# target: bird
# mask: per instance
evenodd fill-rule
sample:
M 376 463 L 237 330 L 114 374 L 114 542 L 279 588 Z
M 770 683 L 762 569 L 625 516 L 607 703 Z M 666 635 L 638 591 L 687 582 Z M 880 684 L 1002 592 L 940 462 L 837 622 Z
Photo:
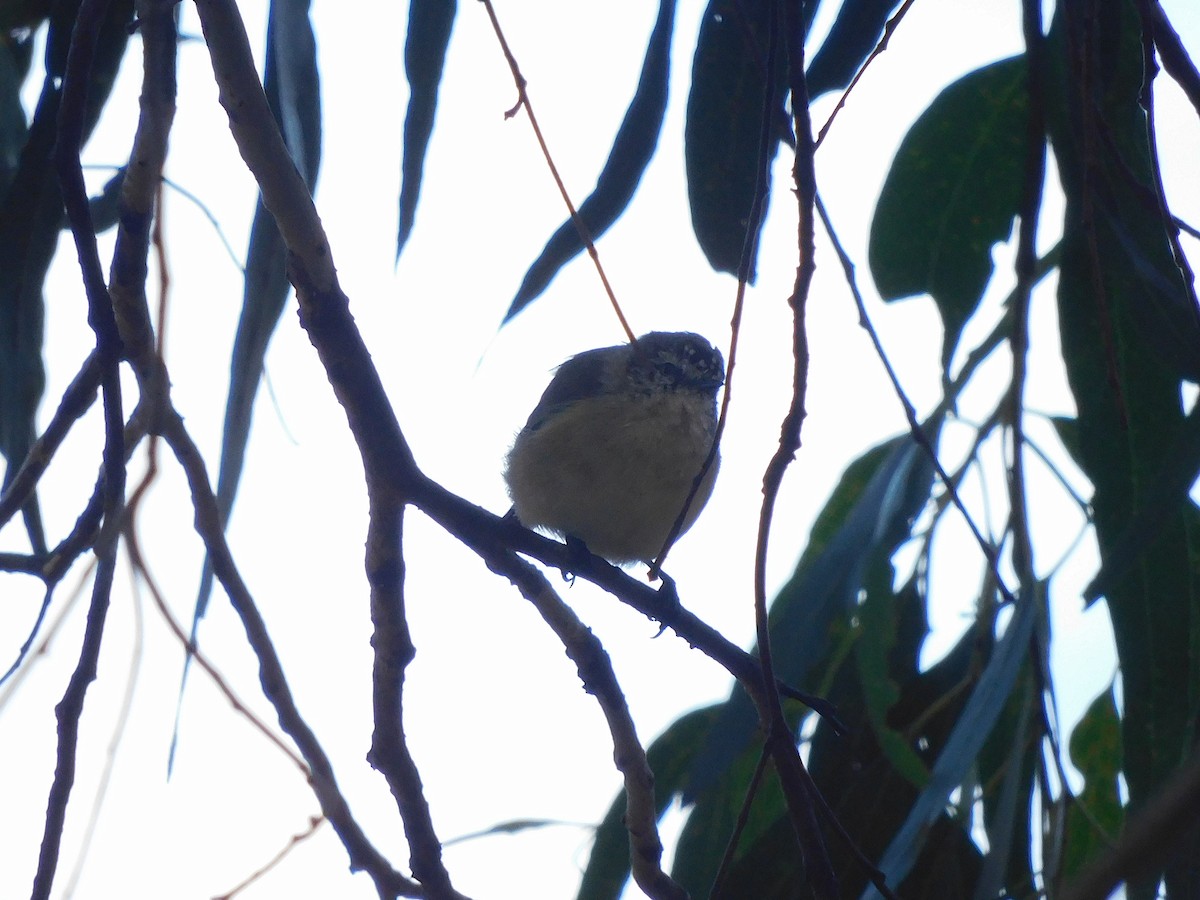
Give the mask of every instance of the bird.
M 653 331 L 629 343 L 583 351 L 561 364 L 507 454 L 504 475 L 516 518 L 522 525 L 582 543 L 593 553 L 621 566 L 653 562 L 659 555 L 690 494 L 680 533 L 688 531 L 711 496 L 720 460 L 714 444 L 717 431 L 717 393 L 726 378 L 723 356 L 708 340 L 696 333 Z

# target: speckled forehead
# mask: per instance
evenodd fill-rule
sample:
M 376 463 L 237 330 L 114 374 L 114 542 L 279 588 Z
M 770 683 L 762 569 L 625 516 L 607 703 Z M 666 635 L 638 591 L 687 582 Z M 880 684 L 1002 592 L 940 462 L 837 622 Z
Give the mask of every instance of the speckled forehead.
M 675 384 L 680 373 L 685 379 L 707 380 L 723 380 L 724 369 L 723 356 L 702 336 L 689 333 L 652 333 L 640 339 L 631 363 L 633 369 L 640 370 L 640 381 L 664 384 Z M 676 369 L 676 375 L 671 375 L 664 365 Z

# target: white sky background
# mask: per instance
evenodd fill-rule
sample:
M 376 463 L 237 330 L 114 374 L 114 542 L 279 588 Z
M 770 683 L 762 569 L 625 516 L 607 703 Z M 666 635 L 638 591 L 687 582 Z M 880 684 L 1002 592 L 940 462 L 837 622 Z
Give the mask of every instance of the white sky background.
M 451 489 L 499 513 L 508 507 L 500 472 L 506 450 L 557 364 L 577 351 L 622 340 L 587 257 L 579 258 L 535 305 L 497 335 L 497 325 L 524 272 L 565 213 L 523 116 L 504 121 L 516 93 L 481 4 L 460 3 L 415 231 L 397 268 L 393 267 L 401 126 L 407 93 L 402 70 L 404 4 L 376 5 L 369 24 L 340 4 L 315 3 L 326 139 L 317 198 L 344 288 L 421 466 Z M 596 823 L 620 786 L 603 717 L 556 641 L 517 593 L 416 511 L 406 517 L 407 600 L 417 659 L 408 671 L 405 724 L 442 840 L 522 817 Z M 114 593 L 98 680 L 90 689 L 58 883 L 61 897 L 77 855 L 134 657 L 141 671 L 105 806 L 75 897 L 203 897 L 224 893 L 268 861 L 319 809 L 295 768 L 235 713 L 200 669 L 192 670 L 174 779 L 164 775 L 183 650 L 123 574 Z M 364 762 L 371 734 L 369 617 L 362 563 L 366 506 L 358 454 L 291 303 L 268 353 L 268 369 L 278 408 L 261 392 L 242 488 L 228 533 L 235 556 L 269 626 L 301 711 L 323 742 L 359 821 L 400 870 L 408 860 L 398 816 L 383 779 Z M 873 320 L 918 410 L 937 402 L 940 323 L 927 297 L 884 307 L 873 295 L 865 260 L 870 215 L 899 138 L 942 86 L 973 67 L 1021 51 L 1018 2 L 921 0 L 853 96 L 817 157 L 819 187 L 859 274 Z M 795 265 L 795 213 L 781 157 L 756 287 L 749 292 L 721 478 L 706 514 L 670 555 L 683 603 L 737 643 L 751 643 L 753 547 L 762 476 L 790 395 L 787 300 Z M 633 90 L 656 5 L 623 0 L 606 3 L 498 1 L 498 11 L 553 153 L 576 200 L 590 191 Z M 867 447 L 904 429 L 903 413 L 861 328 L 835 258 L 821 240 L 808 324 L 813 354 L 804 445 L 785 482 L 773 533 L 769 588 L 787 578 L 837 475 Z M 670 110 L 657 155 L 629 212 L 599 245 L 605 266 L 636 332 L 688 328 L 726 345 L 735 281 L 709 271 L 688 225 L 682 157 L 683 109 L 702 0 L 682 0 L 678 13 Z M 241 276 L 201 212 L 172 192 L 164 209 L 172 281 L 167 353 L 176 404 L 216 473 L 230 350 L 242 295 Z M 4 811 L 0 898 L 29 894 L 54 759 L 54 709 L 76 659 L 85 608 L 82 603 L 0 712 L 0 806 Z M 731 678 L 714 663 L 582 581 L 561 593 L 606 644 L 645 743 L 686 709 L 725 698 Z M 242 256 L 256 193 L 227 132 L 202 43 L 181 46 L 179 106 L 167 175 L 206 202 Z M 570 897 L 590 846 L 587 828 L 564 826 L 452 845 L 444 857 L 459 890 L 482 899 Z M 1055 585 L 1056 664 L 1063 716 L 1072 722 L 1115 673 L 1103 604 L 1082 615 L 1078 592 L 1096 565 L 1087 541 Z M 202 555 L 182 477 L 165 451 L 158 483 L 141 510 L 141 547 L 177 618 L 189 619 Z M 369 877 L 348 875 L 345 852 L 327 825 L 243 897 L 375 897 Z M 65 244 L 47 290 L 48 417 L 91 344 L 73 251 Z M 1176 214 L 1200 221 L 1200 126 L 1166 76 L 1158 79 L 1160 142 Z M 68 530 L 93 486 L 102 440 L 95 414 L 78 426 L 43 482 L 42 503 L 52 541 Z M 935 561 L 932 660 L 948 647 L 970 620 L 981 564 L 977 551 L 951 528 Z M 264 720 L 274 723 L 236 617 L 218 592 L 201 634 L 202 649 Z M 1035 297 L 1029 408 L 1070 413 L 1071 401 L 1057 363 L 1053 296 Z M 141 49 L 134 45 L 85 161 L 117 165 L 126 159 L 137 113 Z M 1031 509 L 1040 573 L 1057 562 L 1079 529 L 1079 512 L 1036 464 Z M 0 660 L 6 668 L 31 623 L 41 597 L 34 579 L 5 575 L 0 583 Z M 1200 49 L 1200 13 L 1189 0 L 1163 3 L 1194 57 Z M 967 330 L 965 347 L 989 330 L 1012 278 L 1002 274 L 982 322 Z M 261 58 L 266 4 L 243 2 L 253 45 Z M 987 410 L 1008 363 L 997 360 L 975 410 Z M 65 607 L 79 564 L 52 606 L 51 620 Z M 16 525 L 2 535 L 4 548 L 24 546 Z M 193 9 L 185 4 L 184 32 L 200 33 Z M 836 98 L 825 96 L 813 110 L 819 125 Z M 1030 435 L 1049 441 L 1049 428 L 1031 418 Z

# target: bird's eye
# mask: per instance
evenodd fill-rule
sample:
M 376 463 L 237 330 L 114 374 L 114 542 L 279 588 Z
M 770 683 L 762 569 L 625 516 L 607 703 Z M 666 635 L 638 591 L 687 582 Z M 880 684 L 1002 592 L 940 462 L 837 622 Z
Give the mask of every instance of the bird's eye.
M 682 379 L 683 373 L 681 367 L 673 362 L 661 361 L 658 366 L 660 372 L 668 382 L 675 383 L 679 383 Z

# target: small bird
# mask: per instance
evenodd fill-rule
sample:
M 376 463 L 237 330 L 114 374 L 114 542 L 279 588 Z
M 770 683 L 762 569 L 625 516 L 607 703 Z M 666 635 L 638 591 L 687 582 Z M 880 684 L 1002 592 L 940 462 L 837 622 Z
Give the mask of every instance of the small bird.
M 632 343 L 584 351 L 561 364 L 508 454 L 504 475 L 517 519 L 526 527 L 543 529 L 563 537 L 582 541 L 590 551 L 619 565 L 653 561 L 658 556 L 713 446 L 717 423 L 716 393 L 725 380 L 723 355 L 702 336 L 686 332 L 650 332 Z M 696 490 L 682 524 L 681 534 L 692 525 L 712 493 L 720 457 L 716 455 Z

